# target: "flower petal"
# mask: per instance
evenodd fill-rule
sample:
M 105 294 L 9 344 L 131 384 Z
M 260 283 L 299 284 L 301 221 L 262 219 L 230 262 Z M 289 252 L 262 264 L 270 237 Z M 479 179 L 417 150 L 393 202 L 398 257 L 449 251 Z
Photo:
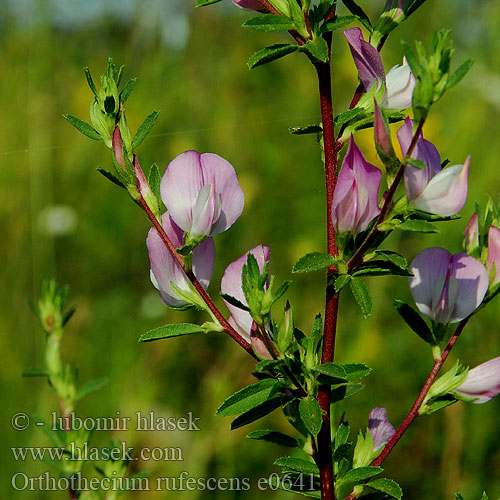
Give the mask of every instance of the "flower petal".
M 381 106 L 387 109 L 408 109 L 412 104 L 412 97 L 415 86 L 415 79 L 408 65 L 404 64 L 401 66 L 397 65 L 392 68 L 389 71 L 386 76 L 386 92 L 381 102 Z
M 469 371 L 465 380 L 455 391 L 458 394 L 468 398 L 478 398 L 472 402 L 475 404 L 481 404 L 487 402 L 500 393 L 500 357 L 497 357 L 477 366 Z
M 368 428 L 373 440 L 374 452 L 376 452 L 385 446 L 390 440 L 395 433 L 394 428 L 388 420 L 387 417 L 385 408 L 377 407 L 370 412 L 368 419 L 369 424 Z
M 168 164 L 160 184 L 161 197 L 170 215 L 176 224 L 186 232 L 190 232 L 192 224 L 192 210 L 198 197 L 199 192 L 204 185 L 200 159 L 200 155 L 195 151 L 186 151 L 178 156 Z
M 459 212 L 465 203 L 467 197 L 470 156 L 463 165 L 455 165 L 444 169 L 433 177 L 419 195 L 413 200 L 413 204 L 417 209 L 442 216 L 449 216 L 454 215 Z
M 500 282 L 500 229 L 495 226 L 490 226 L 488 233 L 488 255 L 487 259 L 488 265 L 488 269 L 490 272 L 495 264 L 495 276 L 493 280 L 492 287 Z M 476 216 L 477 219 L 477 213 Z
M 263 5 L 257 0 L 232 0 L 234 4 L 241 8 L 251 10 L 260 10 L 264 9 Z
M 377 88 L 379 88 L 385 78 L 385 72 L 380 55 L 376 48 L 364 40 L 361 29 L 357 28 L 348 28 L 343 33 L 350 47 L 351 53 L 358 71 L 359 77 L 366 91 L 370 90 L 375 80 L 377 80 Z

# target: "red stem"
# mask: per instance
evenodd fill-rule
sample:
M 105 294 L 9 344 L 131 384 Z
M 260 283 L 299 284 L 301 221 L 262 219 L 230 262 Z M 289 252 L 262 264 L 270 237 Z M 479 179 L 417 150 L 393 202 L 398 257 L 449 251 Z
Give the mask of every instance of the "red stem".
M 450 352 L 471 316 L 469 316 L 461 321 L 449 341 L 440 358 L 434 361 L 432 369 L 408 414 L 403 421 L 392 438 L 386 445 L 380 455 L 372 462 L 371 466 L 379 466 L 389 454 L 401 438 L 411 424 L 416 418 L 428 392 L 436 378 L 439 372 L 446 360 Z M 356 499 L 358 495 L 352 491 L 344 500 L 352 500 Z
M 175 247 L 166 233 L 162 226 L 153 213 L 142 196 L 140 196 L 138 202 L 147 214 L 151 222 L 157 231 L 159 235 L 181 268 L 185 271 L 186 275 L 211 311 L 226 333 L 242 347 L 252 356 L 256 358 L 251 345 L 237 333 L 235 329 L 228 322 L 199 282 L 192 271 L 186 272 L 182 256 L 177 252 Z

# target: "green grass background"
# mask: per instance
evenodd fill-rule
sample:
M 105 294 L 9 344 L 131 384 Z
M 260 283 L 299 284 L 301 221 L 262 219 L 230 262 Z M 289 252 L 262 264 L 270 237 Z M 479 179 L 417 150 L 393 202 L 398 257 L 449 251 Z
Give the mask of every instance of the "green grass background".
M 252 360 L 227 337 L 211 334 L 141 345 L 136 342 L 142 332 L 168 322 L 205 320 L 191 313 L 174 313 L 164 309 L 150 282 L 145 240 L 149 222 L 127 196 L 97 173 L 96 166 L 110 168 L 109 150 L 77 133 L 61 116 L 67 112 L 87 120 L 91 96 L 82 69 L 88 65 L 96 78 L 104 71 L 108 55 L 126 66 L 125 77 L 139 76 L 136 88 L 125 108 L 132 131 L 153 108 L 161 111 L 156 127 L 138 152 L 144 168 L 157 161 L 161 168 L 185 149 L 216 152 L 234 164 L 246 197 L 244 213 L 231 230 L 216 238 L 217 258 L 210 291 L 220 305 L 218 287 L 224 266 L 260 242 L 272 248 L 271 271 L 279 281 L 290 278 L 291 266 L 303 253 L 324 249 L 324 191 L 321 160 L 314 136 L 293 137 L 286 127 L 320 121 L 314 68 L 298 53 L 249 72 L 244 61 L 264 45 L 288 40 L 285 36 L 246 31 L 239 26 L 248 15 L 225 0 L 213 8 L 196 9 L 186 0 L 190 35 L 184 48 L 168 48 L 157 33 L 138 21 L 149 3 L 137 2 L 135 15 L 125 20 L 112 11 L 97 21 L 78 28 L 53 24 L 49 2 L 40 2 L 29 12 L 30 24 L 12 16 L 5 1 L 0 33 L 0 226 L 1 296 L 0 327 L 3 451 L 0 461 L 0 498 L 66 499 L 67 492 L 15 492 L 10 479 L 18 471 L 33 477 L 49 469 L 46 464 L 14 461 L 10 447 L 50 445 L 40 428 L 14 432 L 9 421 L 16 411 L 46 417 L 58 407 L 53 394 L 43 379 L 22 379 L 22 368 L 41 366 L 45 339 L 25 300 L 38 294 L 42 279 L 52 276 L 71 287 L 70 303 L 79 306 L 64 335 L 64 359 L 79 364 L 81 382 L 108 375 L 111 384 L 80 403 L 79 415 L 95 417 L 154 412 L 159 416 L 181 417 L 189 411 L 200 418 L 201 432 L 125 432 L 113 434 L 135 448 L 158 446 L 183 447 L 184 462 L 135 462 L 132 469 L 147 471 L 154 477 L 174 477 L 184 470 L 194 477 L 250 477 L 253 485 L 249 492 L 133 492 L 123 498 L 251 499 L 286 498 L 286 494 L 258 491 L 255 481 L 279 470 L 271 463 L 288 450 L 245 439 L 247 428 L 230 432 L 230 419 L 213 416 L 222 399 L 251 381 Z M 484 203 L 499 192 L 500 78 L 500 3 L 492 1 L 429 0 L 388 42 L 382 53 L 386 69 L 401 61 L 399 39 L 428 41 L 436 28 L 453 28 L 457 63 L 471 56 L 476 63 L 464 82 L 436 105 L 424 133 L 454 165 L 472 156 L 468 200 L 460 220 L 442 226 L 440 235 L 392 236 L 385 246 L 402 252 L 409 260 L 424 247 L 441 245 L 453 252 L 460 251 L 463 230 L 476 200 Z M 492 499 L 500 498 L 500 447 L 499 400 L 483 406 L 458 404 L 415 423 L 386 462 L 386 475 L 400 482 L 407 500 L 451 498 L 459 490 L 467 500 L 479 499 L 484 488 Z M 367 427 L 367 413 L 375 406 L 385 406 L 395 427 L 403 419 L 433 362 L 429 350 L 403 323 L 391 305 L 394 298 L 411 301 L 405 278 L 366 279 L 374 298 L 373 316 L 362 320 L 348 292 L 342 299 L 336 360 L 340 362 L 366 361 L 374 370 L 365 390 L 342 407 L 354 430 Z M 452 356 L 471 366 L 500 355 L 498 303 L 494 303 L 471 321 Z M 308 332 L 314 316 L 323 309 L 323 276 L 319 273 L 296 277 L 287 297 L 294 307 L 298 326 Z M 346 109 L 356 83 L 356 71 L 342 35 L 335 34 L 333 88 L 336 110 Z M 61 236 L 49 235 L 40 218 L 44 210 L 55 205 L 69 206 L 77 217 L 76 230 Z M 358 142 L 370 161 L 376 162 L 370 132 L 359 135 Z M 250 427 L 287 429 L 280 415 Z M 360 2 L 374 18 L 385 2 Z M 103 432 L 94 434 L 94 444 L 103 443 L 107 437 Z

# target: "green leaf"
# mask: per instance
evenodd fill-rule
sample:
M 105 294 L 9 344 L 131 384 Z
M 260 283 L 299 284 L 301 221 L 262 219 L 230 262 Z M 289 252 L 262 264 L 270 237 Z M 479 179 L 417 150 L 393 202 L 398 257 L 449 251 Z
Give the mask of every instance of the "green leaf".
M 302 257 L 293 265 L 292 272 L 295 273 L 305 273 L 312 272 L 320 270 L 325 269 L 335 264 L 335 258 L 329 254 L 317 252 L 313 252 L 307 254 Z
M 365 377 L 369 375 L 372 371 L 372 369 L 363 363 L 351 363 L 340 365 L 344 368 L 347 378 L 348 382 L 353 382 Z
M 90 72 L 90 71 L 88 67 L 85 67 L 84 70 L 87 81 L 89 86 L 93 93 L 96 98 L 98 94 Z
M 77 391 L 76 398 L 77 401 L 95 392 L 103 387 L 109 383 L 109 379 L 107 377 L 103 377 L 92 381 L 90 381 L 85 384 Z
M 122 188 L 126 189 L 126 187 L 120 179 L 112 173 L 100 167 L 97 167 L 97 171 L 109 180 L 118 186 Z
M 433 343 L 433 336 L 431 330 L 423 319 L 418 312 L 409 305 L 399 300 L 395 300 L 394 304 L 398 312 L 411 329 L 421 337 L 425 342 L 429 343 Z
M 483 492 L 481 499 L 482 500 L 489 500 L 488 495 L 487 496 L 486 492 Z
M 469 71 L 474 62 L 471 58 L 462 63 L 459 67 L 453 74 L 449 77 L 444 90 L 449 90 L 460 82 Z
M 222 0 L 196 0 L 196 2 L 195 7 L 199 7 L 206 6 L 217 3 Z
M 299 405 L 299 410 L 301 418 L 304 424 L 308 430 L 312 435 L 317 436 L 317 435 L 321 429 L 322 423 L 322 411 L 320 406 L 317 400 L 313 396 L 309 396 L 300 400 Z
M 349 471 L 341 478 L 339 482 L 343 484 L 350 483 L 359 483 L 376 475 L 383 471 L 383 468 L 379 467 L 367 466 L 362 467 L 358 467 Z
M 360 20 L 360 21 L 370 33 L 374 30 L 368 17 L 361 7 L 352 0 L 342 0 L 347 9 Z
M 320 380 L 321 383 L 330 384 L 338 384 L 347 382 L 348 380 L 347 374 L 343 366 L 332 362 L 319 365 L 313 368 L 313 372 L 314 371 L 324 376 L 323 380 Z
M 127 81 L 119 95 L 119 99 L 122 104 L 125 103 L 132 92 L 136 82 L 137 78 L 132 78 Z
M 360 278 L 353 277 L 349 284 L 352 293 L 357 302 L 360 307 L 365 318 L 371 314 L 372 305 L 372 301 L 368 289 L 364 283 Z
M 335 434 L 334 447 L 335 451 L 339 446 L 344 445 L 346 444 L 349 437 L 350 432 L 350 428 L 348 423 L 346 422 L 342 422 L 338 427 L 336 432 Z
M 319 124 L 315 124 L 313 125 L 309 125 L 301 127 L 299 126 L 293 126 L 288 128 L 289 132 L 294 135 L 300 135 L 313 134 L 313 133 L 317 134 L 322 132 L 322 128 Z
M 280 286 L 273 294 L 272 302 L 273 304 L 277 301 L 285 294 L 292 282 L 291 280 L 285 280 Z
M 68 114 L 64 114 L 63 117 L 73 126 L 79 131 L 86 136 L 93 140 L 102 141 L 102 139 L 98 132 L 90 125 L 83 121 L 78 118 Z
M 256 67 L 270 62 L 274 60 L 278 59 L 298 50 L 298 45 L 282 44 L 277 44 L 265 48 L 258 51 L 252 55 L 249 59 L 247 63 L 250 70 Z
M 341 113 L 334 118 L 334 127 L 338 127 L 347 123 L 354 119 L 359 117 L 360 120 L 365 114 L 365 109 L 358 107 L 360 108 L 355 108 L 347 110 Z
M 279 390 L 280 385 L 276 379 L 265 379 L 248 386 L 240 390 L 225 400 L 216 411 L 216 415 L 223 416 L 233 415 L 237 413 L 245 412 L 263 403 Z
M 22 370 L 21 375 L 23 377 L 38 377 L 49 376 L 49 372 L 45 369 L 35 368 L 28 368 L 30 369 L 26 369 Z
M 382 478 L 370 482 L 365 485 L 372 489 L 384 493 L 392 498 L 397 498 L 395 499 L 401 500 L 402 496 L 403 496 L 403 492 L 399 485 L 394 481 L 390 479 Z
M 306 474 L 319 474 L 319 470 L 316 464 L 310 461 L 307 461 L 303 459 L 292 457 L 281 457 L 276 460 L 273 465 L 282 467 L 287 470 L 290 470 Z
M 283 16 L 269 14 L 265 14 L 254 17 L 244 22 L 242 26 L 256 30 L 272 32 L 293 30 L 295 26 L 292 20 Z
M 358 16 L 337 16 L 325 22 L 322 26 L 320 30 L 321 33 L 329 32 L 338 30 L 344 28 L 358 19 Z
M 250 311 L 249 307 L 245 305 L 237 299 L 235 297 L 229 296 L 231 295 L 221 293 L 221 297 L 230 304 L 244 311 L 245 311 L 249 312 Z
M 283 433 L 271 430 L 257 430 L 253 431 L 246 435 L 246 438 L 260 440 L 262 440 L 276 444 L 289 447 L 299 447 L 298 441 L 294 438 Z
M 345 399 L 349 397 L 354 395 L 364 389 L 364 384 L 346 384 L 348 385 L 343 385 L 336 388 L 331 391 L 331 402 L 334 403 Z
M 397 252 L 388 250 L 375 250 L 375 253 L 383 257 L 396 266 L 403 270 L 409 270 L 407 261 L 405 257 Z
M 426 233 L 435 233 L 439 232 L 435 225 L 421 220 L 415 220 L 409 219 L 396 226 L 395 225 L 395 229 L 403 231 L 419 232 Z
M 261 361 L 257 363 L 255 368 L 257 372 L 261 372 L 278 368 L 284 364 L 285 360 L 282 358 L 274 360 L 268 360 L 266 359 Z
M 328 45 L 326 41 L 320 36 L 319 36 L 310 41 L 303 45 L 300 50 L 309 54 L 314 62 L 322 62 L 324 63 L 328 61 Z
M 151 167 L 149 172 L 148 179 L 148 183 L 154 195 L 156 196 L 157 200 L 161 200 L 160 185 L 161 177 L 158 166 L 155 162 Z
M 62 326 L 64 327 L 71 318 L 75 312 L 77 308 L 76 306 L 71 306 L 64 314 L 62 320 Z
M 391 262 L 377 260 L 373 260 L 365 263 L 361 265 L 353 272 L 352 276 L 380 276 L 387 275 L 408 276 L 412 276 L 412 273 L 408 270 L 395 265 Z
M 139 342 L 145 342 L 174 337 L 185 335 L 201 333 L 204 331 L 199 325 L 187 323 L 180 323 L 178 324 L 172 324 L 164 325 L 155 329 L 151 330 L 144 334 L 139 338 Z
M 460 493 L 455 493 L 455 500 L 464 500 L 463 497 Z
M 132 141 L 132 149 L 134 152 L 137 148 L 143 141 L 149 133 L 154 125 L 159 114 L 159 111 L 154 111 L 150 113 L 139 127 Z
M 340 292 L 351 280 L 352 279 L 352 275 L 346 274 L 340 274 L 335 281 L 334 286 L 334 288 L 336 292 Z
M 270 399 L 250 410 L 243 413 L 234 419 L 231 423 L 231 430 L 239 428 L 255 421 L 267 415 L 278 408 L 282 406 L 283 402 L 283 398 L 277 397 Z

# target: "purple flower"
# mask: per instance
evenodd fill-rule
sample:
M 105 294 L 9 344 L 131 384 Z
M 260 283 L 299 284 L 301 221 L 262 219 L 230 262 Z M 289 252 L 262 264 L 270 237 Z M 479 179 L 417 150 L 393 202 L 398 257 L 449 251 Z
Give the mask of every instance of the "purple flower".
M 487 402 L 500 393 L 500 357 L 497 357 L 477 366 L 469 371 L 465 380 L 454 392 L 466 398 L 475 398 L 471 402 L 475 404 L 482 404 Z
M 382 83 L 386 83 L 386 90 L 381 102 L 381 106 L 388 109 L 405 109 L 411 106 L 413 92 L 415 85 L 415 79 L 408 66 L 405 60 L 403 66 L 394 66 L 386 75 L 380 54 L 374 46 L 364 40 L 362 32 L 359 28 L 349 28 L 343 32 L 348 43 L 361 81 L 366 91 L 370 90 L 376 80 L 377 84 L 377 90 L 381 87 Z
M 236 220 L 242 212 L 244 201 L 244 195 L 239 185 L 236 173 L 231 164 L 216 154 L 208 153 L 200 154 L 195 151 L 185 151 L 169 163 L 161 181 L 160 188 L 162 199 L 170 215 L 176 224 L 189 235 L 191 240 L 201 240 L 205 237 L 221 233 L 229 228 Z
M 221 280 L 221 292 L 226 295 L 232 296 L 244 305 L 248 305 L 242 289 L 242 271 L 243 265 L 247 263 L 247 257 L 250 252 L 255 258 L 258 264 L 260 272 L 262 272 L 265 262 L 268 262 L 270 258 L 270 249 L 266 246 L 259 245 L 253 248 L 242 256 L 227 266 Z M 250 313 L 230 304 L 225 299 L 224 301 L 230 312 L 229 322 L 244 339 L 250 342 L 250 334 L 252 327 L 253 320 Z
M 241 8 L 245 9 L 256 10 L 260 10 L 264 9 L 263 5 L 257 0 L 232 0 L 234 4 Z
M 478 218 L 478 214 L 475 212 L 471 217 L 466 227 L 464 235 L 464 247 L 467 253 L 472 254 L 479 246 L 479 237 Z
M 337 233 L 350 232 L 356 234 L 365 230 L 369 224 L 380 212 L 378 205 L 378 194 L 381 178 L 381 171 L 367 162 L 351 136 L 347 153 L 344 158 L 342 166 L 337 182 L 332 203 L 332 216 L 333 224 Z
M 458 322 L 470 315 L 481 303 L 488 288 L 488 274 L 483 264 L 476 259 L 464 253 L 452 255 L 445 249 L 435 247 L 426 249 L 419 253 L 410 265 L 410 269 L 414 276 L 409 278 L 410 290 L 418 308 L 423 314 L 438 323 L 446 324 Z
M 490 226 L 488 233 L 488 255 L 487 257 L 488 269 L 490 273 L 495 265 L 495 274 L 493 279 L 492 286 L 494 286 L 500 283 L 500 229 L 495 226 Z
M 187 304 L 177 296 L 171 285 L 173 283 L 182 290 L 188 291 L 192 288 L 185 273 L 170 252 L 155 228 L 151 228 L 148 234 L 146 242 L 151 266 L 151 280 L 157 289 L 162 300 L 166 305 L 174 307 L 182 307 Z M 212 238 L 207 238 L 193 250 L 192 271 L 205 290 L 208 286 L 213 272 L 215 252 Z M 175 247 L 182 247 L 185 237 L 183 232 L 175 223 L 168 214 L 164 213 L 161 218 L 163 228 Z
M 463 165 L 455 165 L 442 169 L 439 154 L 434 145 L 425 139 L 421 134 L 411 155 L 413 159 L 421 160 L 426 168 L 420 169 L 408 165 L 405 169 L 404 179 L 408 200 L 413 207 L 426 212 L 443 216 L 450 216 L 459 212 L 465 203 L 467 194 L 470 157 L 468 157 Z M 413 132 L 413 121 L 407 117 L 404 124 L 397 133 L 403 155 L 406 156 L 411 143 Z
M 385 408 L 377 407 L 370 412 L 368 419 L 369 424 L 368 428 L 373 440 L 373 451 L 376 452 L 383 448 L 388 443 L 395 433 L 394 429 L 390 422 L 388 421 Z

